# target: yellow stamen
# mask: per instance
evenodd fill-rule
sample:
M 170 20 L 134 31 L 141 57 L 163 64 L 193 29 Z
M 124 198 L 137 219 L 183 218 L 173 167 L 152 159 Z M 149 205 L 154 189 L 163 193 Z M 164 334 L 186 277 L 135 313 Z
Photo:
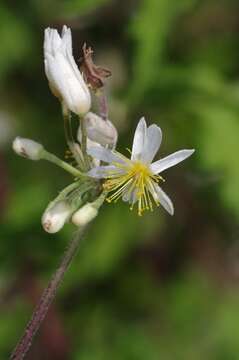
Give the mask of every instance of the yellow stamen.
M 132 210 L 135 202 L 138 202 L 138 215 L 141 216 L 145 210 L 153 210 L 153 200 L 158 207 L 159 203 L 155 191 L 155 185 L 161 180 L 163 180 L 161 176 L 155 175 L 151 172 L 150 167 L 143 163 L 139 161 L 132 162 L 131 160 L 126 163 L 116 163 L 112 164 L 118 169 L 111 171 L 109 171 L 107 179 L 103 186 L 105 190 L 114 193 L 107 198 L 108 202 L 114 201 L 115 202 L 121 197 L 126 196 L 130 200 L 131 204 L 130 210 Z

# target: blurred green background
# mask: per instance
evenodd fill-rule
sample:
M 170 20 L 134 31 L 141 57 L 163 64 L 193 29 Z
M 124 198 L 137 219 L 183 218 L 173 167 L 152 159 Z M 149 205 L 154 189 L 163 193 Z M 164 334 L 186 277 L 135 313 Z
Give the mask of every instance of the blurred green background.
M 183 148 L 196 148 L 196 153 L 183 164 L 168 171 L 164 188 L 175 203 L 175 216 L 171 217 L 161 208 L 140 218 L 124 204 L 105 205 L 86 236 L 27 359 L 78 360 L 114 359 L 119 360 L 239 360 L 239 228 L 238 223 L 239 201 L 239 3 L 235 0 L 83 0 L 29 0 L 24 2 L 16 0 L 3 0 L 0 4 L 0 174 L 1 239 L 0 244 L 0 359 L 6 359 L 21 334 L 39 295 L 56 267 L 74 229 L 68 224 L 59 234 L 51 235 L 43 231 L 40 220 L 45 207 L 71 179 L 61 170 L 44 162 L 31 162 L 15 156 L 11 148 L 12 139 L 18 135 L 31 138 L 44 144 L 47 149 L 63 157 L 66 149 L 59 103 L 51 94 L 44 74 L 42 49 L 44 28 L 50 26 L 60 29 L 64 23 L 72 28 L 75 57 L 80 59 L 82 46 L 85 41 L 94 48 L 96 63 L 111 69 L 113 75 L 107 84 L 110 106 L 110 117 L 120 132 L 119 151 L 131 146 L 133 131 L 140 116 L 144 115 L 149 123 L 158 123 L 163 131 L 162 156 Z

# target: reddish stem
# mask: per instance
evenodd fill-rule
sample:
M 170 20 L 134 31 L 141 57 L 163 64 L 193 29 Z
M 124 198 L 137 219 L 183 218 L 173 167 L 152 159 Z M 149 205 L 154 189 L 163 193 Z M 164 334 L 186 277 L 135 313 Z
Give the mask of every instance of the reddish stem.
M 79 242 L 82 237 L 85 228 L 81 228 L 73 238 L 70 243 L 69 247 L 66 249 L 59 267 L 57 269 L 49 283 L 47 287 L 44 291 L 36 308 L 33 313 L 32 317 L 27 325 L 23 335 L 11 355 L 10 360 L 21 360 L 24 358 L 31 346 L 33 339 L 40 327 L 56 294 L 56 292 L 72 260 L 78 249 Z

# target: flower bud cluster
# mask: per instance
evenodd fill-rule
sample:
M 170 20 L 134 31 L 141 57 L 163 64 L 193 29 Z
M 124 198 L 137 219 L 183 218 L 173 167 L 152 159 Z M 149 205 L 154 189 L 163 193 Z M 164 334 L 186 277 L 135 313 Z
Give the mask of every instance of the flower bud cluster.
M 77 164 L 75 167 L 62 160 L 45 150 L 42 145 L 32 140 L 18 137 L 13 142 L 13 149 L 19 155 L 32 160 L 38 160 L 43 159 L 52 162 L 67 171 L 72 175 L 76 177 L 73 183 L 66 188 L 58 195 L 56 199 L 49 204 L 42 216 L 42 223 L 44 230 L 50 233 L 55 233 L 62 229 L 66 222 L 70 222 L 74 224 L 78 227 L 84 227 L 97 216 L 99 207 L 101 206 L 102 186 L 100 181 L 93 179 L 88 175 L 88 171 L 95 166 L 100 165 L 100 161 L 95 158 L 88 155 L 88 150 L 93 146 L 103 147 L 111 149 L 115 148 L 118 136 L 116 129 L 110 120 L 101 117 L 90 111 L 91 105 L 91 97 L 89 89 L 74 59 L 72 49 L 72 41 L 71 30 L 64 25 L 61 36 L 56 29 L 47 28 L 45 31 L 44 44 L 44 61 L 45 71 L 51 91 L 61 101 L 65 125 L 66 138 L 70 151 L 74 157 Z M 103 86 L 103 78 L 109 76 L 109 72 L 94 65 L 91 58 L 87 57 L 88 71 L 90 66 L 90 73 L 97 71 L 98 80 L 101 80 L 101 86 Z M 80 120 L 80 124 L 77 136 L 79 144 L 75 143 L 71 134 L 72 133 L 70 111 L 79 116 Z
M 63 199 L 65 200 L 54 201 L 49 205 L 43 214 L 42 219 L 42 225 L 45 231 L 49 233 L 55 233 L 61 230 L 66 222 L 70 221 L 71 222 L 78 227 L 84 227 L 96 217 L 98 213 L 98 204 L 99 200 L 97 199 L 93 202 L 84 204 L 77 210 L 72 202 L 71 204 L 67 199 Z

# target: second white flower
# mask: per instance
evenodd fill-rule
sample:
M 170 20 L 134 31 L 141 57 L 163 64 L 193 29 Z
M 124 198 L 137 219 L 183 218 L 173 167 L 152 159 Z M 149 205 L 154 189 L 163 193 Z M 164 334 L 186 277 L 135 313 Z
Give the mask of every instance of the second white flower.
M 51 29 L 49 28 L 45 29 L 44 48 L 44 56 L 45 72 L 49 82 L 50 87 L 54 95 L 58 97 L 69 110 L 79 115 L 83 115 L 87 113 L 91 106 L 91 98 L 89 90 L 77 66 L 72 53 L 72 43 L 71 30 L 64 25 L 62 31 L 62 36 L 59 35 L 56 29 Z

